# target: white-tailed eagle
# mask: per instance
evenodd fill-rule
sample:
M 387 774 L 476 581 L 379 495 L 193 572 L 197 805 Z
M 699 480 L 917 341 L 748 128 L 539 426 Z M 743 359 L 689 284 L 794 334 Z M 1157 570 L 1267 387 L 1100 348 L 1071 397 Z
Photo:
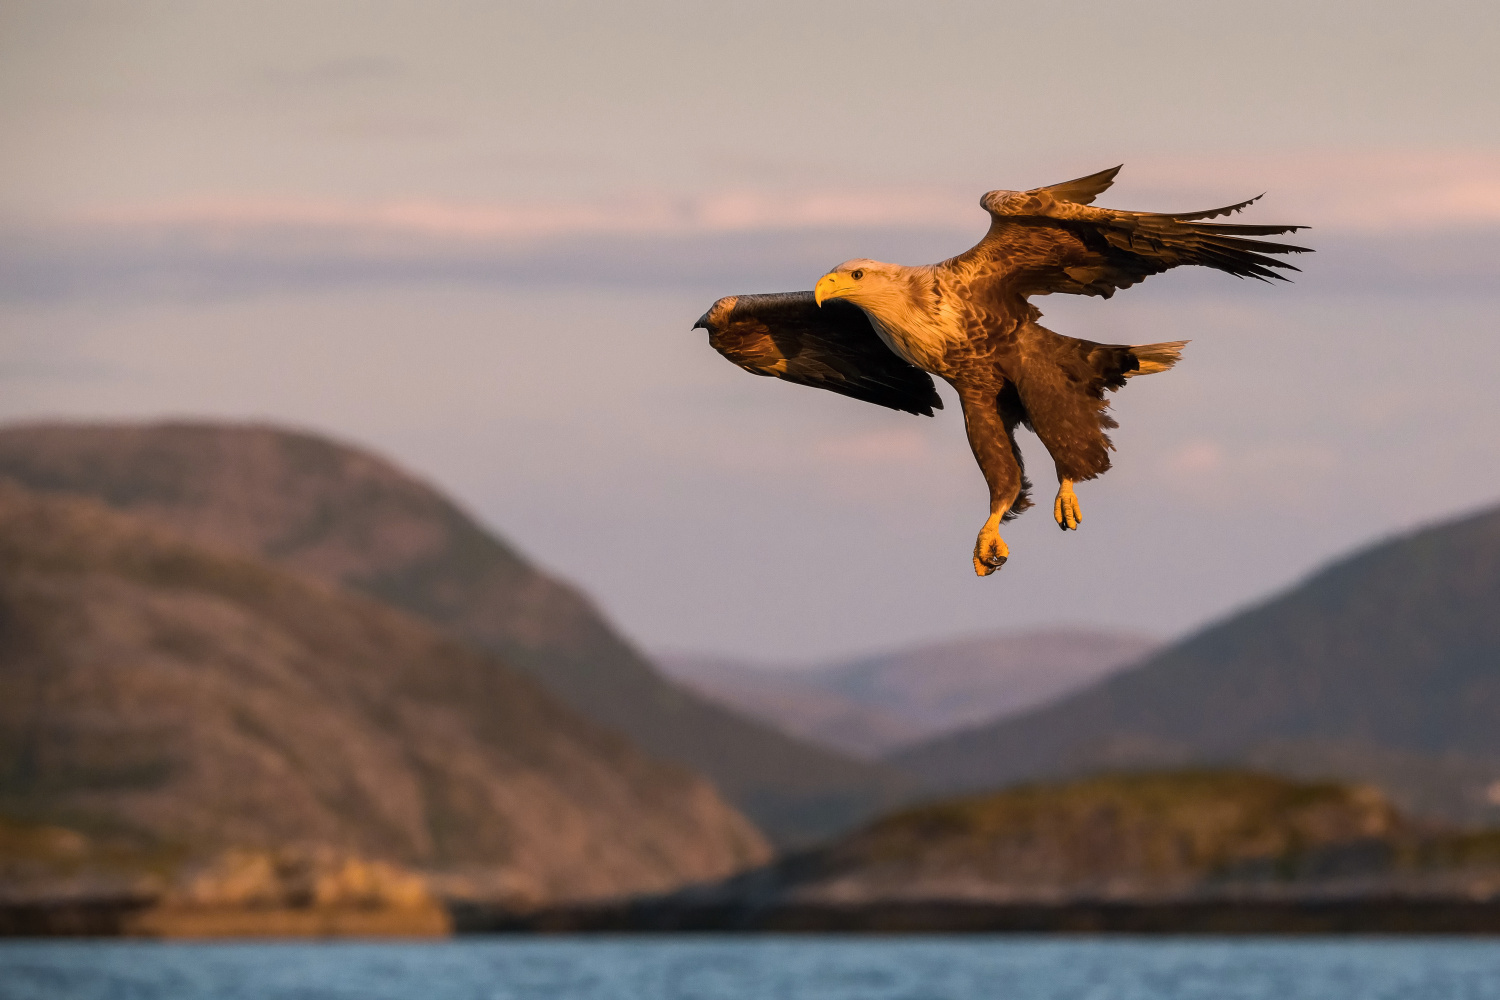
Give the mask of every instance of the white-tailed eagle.
M 907 412 L 929 416 L 942 405 L 928 372 L 946 380 L 959 395 L 971 447 L 990 491 L 990 513 L 978 536 L 972 563 L 980 577 L 995 572 L 1009 556 L 997 527 L 1032 505 L 1014 430 L 1019 423 L 1033 429 L 1053 457 L 1059 484 L 1053 515 L 1063 530 L 1076 529 L 1082 518 L 1073 484 L 1095 478 L 1110 468 L 1106 391 L 1118 390 L 1132 376 L 1166 371 L 1177 361 L 1186 340 L 1144 345 L 1109 345 L 1061 336 L 1039 325 L 1040 312 L 1028 299 L 1057 292 L 1104 297 L 1178 265 L 1202 265 L 1243 277 L 1286 280 L 1277 269 L 1298 269 L 1269 255 L 1311 251 L 1257 238 L 1294 232 L 1303 226 L 1212 223 L 1204 221 L 1238 212 L 1257 199 L 1215 209 L 1177 214 L 1138 213 L 1090 207 L 1095 198 L 1110 186 L 1120 167 L 1075 180 L 1027 191 L 990 191 L 979 202 L 992 218 L 988 232 L 972 250 L 934 265 L 906 266 L 861 259 L 848 260 L 820 278 L 813 291 L 721 297 L 698 321 L 715 349 L 744 370 L 816 387 Z

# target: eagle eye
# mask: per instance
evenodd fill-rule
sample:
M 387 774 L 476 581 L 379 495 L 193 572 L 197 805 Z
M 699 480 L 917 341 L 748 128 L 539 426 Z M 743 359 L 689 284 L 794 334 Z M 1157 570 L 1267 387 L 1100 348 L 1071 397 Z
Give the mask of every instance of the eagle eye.
M 855 280 L 860 280 L 864 275 L 864 271 L 861 269 L 857 269 L 851 272 L 851 277 Z

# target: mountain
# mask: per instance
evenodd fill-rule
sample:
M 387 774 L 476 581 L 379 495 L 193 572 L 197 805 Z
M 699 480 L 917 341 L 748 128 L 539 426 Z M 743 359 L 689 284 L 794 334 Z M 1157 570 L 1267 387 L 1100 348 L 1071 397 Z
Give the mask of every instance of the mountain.
M 578 713 L 619 731 L 655 757 L 685 765 L 706 775 L 769 835 L 783 843 L 805 842 L 849 827 L 911 795 L 913 783 L 891 769 L 838 756 L 736 714 L 666 681 L 575 589 L 539 571 L 430 487 L 371 454 L 313 436 L 266 427 L 204 424 L 116 425 L 20 425 L 0 430 L 0 473 L 30 489 L 84 494 L 204 542 L 261 554 L 298 571 L 349 587 L 426 618 L 528 672 Z
M 1294 774 L 1336 776 L 1380 784 L 1407 810 L 1470 823 L 1500 820 L 1500 512 L 1497 508 L 1378 544 L 1324 569 L 1297 587 L 1187 638 L 1130 669 L 1048 707 L 941 738 L 896 754 L 892 761 L 942 788 L 990 789 L 1026 780 L 1112 769 L 1234 761 Z
M 462 891 L 535 903 L 662 889 L 725 874 L 767 858 L 769 851 L 757 831 L 696 774 L 646 757 L 619 736 L 572 713 L 528 678 L 415 617 L 231 550 L 211 548 L 88 499 L 35 493 L 0 483 L 0 812 L 14 823 L 47 823 L 174 866 L 230 849 L 321 847 L 438 873 Z
M 992 634 L 915 647 L 811 668 L 775 668 L 707 657 L 667 655 L 656 658 L 666 672 L 698 692 L 798 736 L 864 758 L 877 758 L 900 747 L 983 721 L 1009 716 L 1053 701 L 1133 663 L 1159 647 L 1159 642 L 1136 633 L 1076 628 Z
M 665 674 L 704 697 L 777 728 L 784 733 L 860 759 L 874 760 L 886 749 L 918 741 L 924 734 L 920 727 L 901 715 L 864 702 L 817 683 L 817 669 L 791 669 L 708 655 L 663 652 L 653 657 Z

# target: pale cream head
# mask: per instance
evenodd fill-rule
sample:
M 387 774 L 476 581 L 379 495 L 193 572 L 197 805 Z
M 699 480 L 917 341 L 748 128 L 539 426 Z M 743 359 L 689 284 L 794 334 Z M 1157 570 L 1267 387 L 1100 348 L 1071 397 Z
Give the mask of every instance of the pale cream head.
M 868 307 L 877 303 L 905 285 L 902 266 L 866 259 L 853 259 L 839 265 L 820 279 L 813 290 L 818 305 L 831 298 L 846 298 L 859 305 Z

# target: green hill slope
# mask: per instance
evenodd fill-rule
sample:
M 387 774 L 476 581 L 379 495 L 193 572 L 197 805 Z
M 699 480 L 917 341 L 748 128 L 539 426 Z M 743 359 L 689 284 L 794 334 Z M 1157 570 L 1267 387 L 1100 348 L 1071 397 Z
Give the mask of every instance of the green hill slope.
M 679 762 L 708 776 L 769 835 L 783 843 L 803 842 L 840 831 L 900 801 L 913 786 L 892 770 L 815 748 L 730 712 L 670 683 L 621 638 L 580 593 L 540 572 L 433 489 L 373 455 L 316 437 L 263 427 L 173 423 L 168 425 L 32 425 L 0 429 L 0 474 L 32 489 L 84 494 L 199 539 L 266 555 L 295 569 L 363 591 L 430 620 L 529 672 L 576 711 L 619 731 L 658 758 Z
M 1264 884 L 1334 875 L 1372 841 L 1390 841 L 1404 831 L 1400 817 L 1375 790 L 1328 783 L 1306 784 L 1254 773 L 1203 771 L 1104 776 L 1066 784 L 1025 786 L 997 794 L 928 805 L 893 815 L 800 861 L 807 872 L 797 880 L 871 898 L 1146 898 L 1178 895 L 1237 884 Z
M 940 787 L 954 790 L 996 787 L 1024 780 L 1110 769 L 1240 761 L 1295 774 L 1340 776 L 1379 783 L 1405 808 L 1460 821 L 1500 820 L 1500 586 L 1500 508 L 1388 541 L 1334 564 L 1292 590 L 1177 643 L 1139 666 L 1042 710 L 931 741 L 895 756 L 891 761 Z
M 1411 823 L 1374 788 L 1330 782 L 1304 782 L 1243 770 L 1194 770 L 1107 775 L 1063 783 L 1023 785 L 1010 790 L 926 805 L 893 814 L 832 843 L 708 887 L 690 887 L 667 901 L 682 908 L 718 906 L 747 917 L 797 906 L 826 906 L 850 911 L 893 902 L 963 904 L 1065 904 L 1107 900 L 1141 904 L 1188 900 L 1295 900 L 1409 897 L 1494 898 L 1500 891 L 1500 835 L 1495 831 L 1462 833 Z

